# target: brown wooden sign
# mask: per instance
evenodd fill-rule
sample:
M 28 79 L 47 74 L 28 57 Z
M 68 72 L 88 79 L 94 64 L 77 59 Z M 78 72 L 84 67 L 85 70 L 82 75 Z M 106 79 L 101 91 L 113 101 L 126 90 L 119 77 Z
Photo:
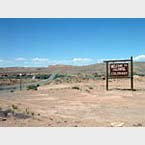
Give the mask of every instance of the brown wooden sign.
M 112 63 L 114 64 L 110 64 L 110 76 L 113 77 L 127 77 L 129 72 L 128 71 L 128 63 Z
M 107 80 L 111 79 L 124 78 L 130 78 L 131 82 L 131 90 L 134 90 L 133 85 L 133 58 L 132 55 L 130 59 L 122 60 L 110 60 L 104 61 L 106 64 L 106 90 L 110 89 L 109 88 L 109 81 Z M 110 77 L 109 74 L 109 70 L 108 66 L 110 66 Z M 130 63 L 130 70 L 129 69 L 129 61 Z M 130 72 L 130 76 L 129 73 L 129 71 Z

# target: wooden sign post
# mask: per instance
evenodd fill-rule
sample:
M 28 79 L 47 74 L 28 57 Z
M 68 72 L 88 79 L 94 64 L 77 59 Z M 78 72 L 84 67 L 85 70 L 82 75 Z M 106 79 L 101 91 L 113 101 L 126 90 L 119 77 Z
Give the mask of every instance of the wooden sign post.
M 108 62 L 106 62 L 106 90 L 108 90 Z
M 131 90 L 134 90 L 133 85 L 133 57 L 129 58 L 131 59 L 125 60 L 112 60 L 104 61 L 106 64 L 106 90 L 110 89 L 109 88 L 109 81 L 107 80 L 111 79 L 124 78 L 130 78 L 131 80 Z M 130 62 L 130 77 L 129 74 L 129 63 L 126 62 Z M 108 65 L 110 65 L 110 68 L 108 68 Z
M 133 86 L 133 57 L 131 57 L 131 89 L 132 91 L 134 87 Z

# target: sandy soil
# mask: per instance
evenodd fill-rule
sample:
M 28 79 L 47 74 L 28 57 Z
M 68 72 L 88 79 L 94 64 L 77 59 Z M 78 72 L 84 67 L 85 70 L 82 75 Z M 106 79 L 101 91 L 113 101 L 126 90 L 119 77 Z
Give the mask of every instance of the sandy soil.
M 34 112 L 34 116 L 27 119 L 18 119 L 13 117 L 9 117 L 6 121 L 0 121 L 0 126 L 37 126 L 60 127 L 105 127 L 116 126 L 120 124 L 125 127 L 138 126 L 145 126 L 145 80 L 144 76 L 139 78 L 135 78 L 134 87 L 137 91 L 132 91 L 128 90 L 130 87 L 130 79 L 114 80 L 109 80 L 109 86 L 110 90 L 108 91 L 105 90 L 105 80 L 97 80 L 95 81 L 91 80 L 87 82 L 83 83 L 75 83 L 71 84 L 67 83 L 66 84 L 50 85 L 39 87 L 38 91 L 19 91 L 11 93 L 0 93 L 0 107 L 3 108 L 11 107 L 13 104 L 18 106 L 21 111 L 29 110 L 29 112 Z M 79 87 L 79 89 L 71 89 L 75 86 Z

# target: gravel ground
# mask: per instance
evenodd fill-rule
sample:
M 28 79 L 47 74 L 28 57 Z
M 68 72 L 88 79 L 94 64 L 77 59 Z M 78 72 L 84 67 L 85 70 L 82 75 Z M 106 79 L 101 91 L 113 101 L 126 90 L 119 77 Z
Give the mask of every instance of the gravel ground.
M 90 80 L 87 82 L 75 83 L 71 83 L 57 84 L 59 85 L 52 84 L 40 87 L 37 91 L 21 91 L 0 93 L 0 105 L 1 109 L 10 108 L 14 105 L 18 107 L 20 112 L 32 114 L 30 118 L 23 118 L 19 119 L 13 116 L 9 117 L 4 121 L 0 120 L 0 126 L 28 126 L 60 127 L 120 127 L 145 126 L 145 77 L 136 78 L 134 82 L 135 91 L 130 91 L 130 80 L 125 79 L 119 80 L 110 80 L 109 85 L 110 90 L 108 91 L 105 90 L 105 80 L 100 80 L 94 81 Z

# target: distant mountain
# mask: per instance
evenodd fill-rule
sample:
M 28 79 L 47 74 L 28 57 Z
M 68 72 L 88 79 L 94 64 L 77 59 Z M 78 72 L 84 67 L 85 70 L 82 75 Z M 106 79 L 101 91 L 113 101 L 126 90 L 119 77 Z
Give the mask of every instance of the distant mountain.
M 46 67 L 14 67 L 4 68 L 0 68 L 0 73 L 50 73 L 48 74 L 56 73 L 71 74 L 84 73 L 86 74 L 95 73 L 97 72 L 99 74 L 105 74 L 105 64 L 103 63 L 99 63 L 90 65 L 82 66 L 78 66 L 66 65 L 60 64 L 62 65 L 53 65 Z M 134 62 L 134 73 L 137 74 L 141 74 L 145 75 L 145 62 Z

